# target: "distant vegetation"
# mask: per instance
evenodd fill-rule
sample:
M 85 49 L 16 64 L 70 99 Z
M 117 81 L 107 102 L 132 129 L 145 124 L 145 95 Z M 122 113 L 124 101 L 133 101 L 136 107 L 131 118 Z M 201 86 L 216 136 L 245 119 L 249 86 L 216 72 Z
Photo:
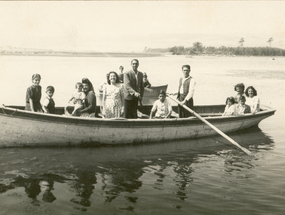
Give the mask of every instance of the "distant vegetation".
M 197 42 L 193 43 L 192 47 L 176 46 L 165 49 L 150 49 L 152 48 L 145 49 L 145 52 L 154 53 L 162 53 L 169 52 L 173 54 L 174 55 L 215 55 L 238 56 L 285 56 L 285 51 L 284 49 L 269 47 L 243 47 L 243 43 L 245 42 L 243 38 L 241 38 L 239 42 L 240 46 L 236 47 L 227 47 L 223 46 L 219 47 L 208 46 L 208 47 L 203 46 L 201 42 Z M 271 47 L 272 38 L 271 38 L 267 41 Z

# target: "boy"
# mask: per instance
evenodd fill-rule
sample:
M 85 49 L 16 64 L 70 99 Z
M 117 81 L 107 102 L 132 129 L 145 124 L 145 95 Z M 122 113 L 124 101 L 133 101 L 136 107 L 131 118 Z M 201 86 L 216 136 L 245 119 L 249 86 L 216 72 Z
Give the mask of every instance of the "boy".
M 172 112 L 172 107 L 170 102 L 166 99 L 166 95 L 165 91 L 161 90 L 158 97 L 159 99 L 155 101 L 155 102 L 151 110 L 150 117 L 151 120 L 154 114 L 155 114 L 155 118 L 162 119 L 169 118 Z
M 44 98 L 43 107 L 44 113 L 48 113 L 55 114 L 55 103 L 52 97 L 53 97 L 53 95 L 55 90 L 53 86 L 48 86 L 46 89 L 46 95 L 47 95 L 45 99 Z
M 236 115 L 242 115 L 247 113 L 251 113 L 251 109 L 250 106 L 245 104 L 246 101 L 245 96 L 241 96 L 240 99 L 239 103 L 236 107 Z

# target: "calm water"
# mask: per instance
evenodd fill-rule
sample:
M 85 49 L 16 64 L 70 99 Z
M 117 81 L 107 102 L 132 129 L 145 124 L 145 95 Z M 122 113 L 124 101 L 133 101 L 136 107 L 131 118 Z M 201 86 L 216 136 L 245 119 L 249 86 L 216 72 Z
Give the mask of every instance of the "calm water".
M 167 57 L 140 58 L 140 71 L 147 72 L 152 85 L 169 84 L 168 92 L 176 92 L 182 64 L 190 63 L 192 67 L 191 75 L 196 78 L 197 84 L 195 95 L 195 104 L 223 104 L 227 96 L 234 95 L 234 84 L 242 82 L 247 86 L 252 85 L 256 87 L 262 103 L 277 109 L 276 114 L 260 123 L 258 127 L 228 135 L 254 153 L 256 158 L 248 156 L 221 137 L 217 136 L 192 140 L 151 144 L 88 148 L 0 148 L 0 214 L 147 214 L 284 214 L 285 188 L 285 146 L 284 135 L 285 103 L 284 98 L 285 58 L 276 58 L 272 60 L 267 57 L 202 57 L 186 58 L 182 56 L 165 56 Z M 73 58 L 51 57 L 13 57 L 1 56 L 0 61 L 0 85 L 2 89 L 0 93 L 1 104 L 19 104 L 24 105 L 26 88 L 31 84 L 32 73 L 40 73 L 42 77 L 41 84 L 44 90 L 47 85 L 53 85 L 56 89 L 54 98 L 57 105 L 65 105 L 73 91 L 75 82 L 80 81 L 82 77 L 88 77 L 97 88 L 104 80 L 105 74 L 111 70 L 117 71 L 122 64 L 126 69 L 130 68 L 130 58 Z

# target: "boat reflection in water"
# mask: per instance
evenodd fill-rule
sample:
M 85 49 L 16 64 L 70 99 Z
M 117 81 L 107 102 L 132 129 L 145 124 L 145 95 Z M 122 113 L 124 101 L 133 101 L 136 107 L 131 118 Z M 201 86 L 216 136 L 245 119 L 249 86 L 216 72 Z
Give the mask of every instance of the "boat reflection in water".
M 11 212 L 13 207 L 8 203 L 12 198 L 14 203 L 26 201 L 35 206 L 44 206 L 41 210 L 45 210 L 49 207 L 56 207 L 60 215 L 64 210 L 74 214 L 74 210 L 91 213 L 95 211 L 99 213 L 140 210 L 147 213 L 144 208 L 151 208 L 151 213 L 162 213 L 163 208 L 170 203 L 173 207 L 168 213 L 172 213 L 179 209 L 193 207 L 196 203 L 193 195 L 203 192 L 206 186 L 204 181 L 218 171 L 234 174 L 243 172 L 243 177 L 255 177 L 247 171 L 255 167 L 256 158 L 248 156 L 228 143 L 222 137 L 214 136 L 215 137 L 190 140 L 151 144 L 85 148 L 7 148 L 1 149 L 0 156 L 0 199 L 5 198 L 7 203 L 3 205 L 4 211 Z M 263 150 L 270 150 L 274 146 L 273 140 L 258 128 L 254 127 L 241 132 L 231 134 L 232 138 L 244 146 L 248 145 L 253 153 L 257 154 Z M 20 204 L 13 209 L 21 211 L 26 204 Z M 217 180 L 210 183 L 223 183 L 219 175 Z M 14 198 L 12 192 L 23 196 L 18 199 Z M 26 198 L 24 195 L 20 188 L 24 188 Z M 157 194 L 162 202 L 157 201 Z

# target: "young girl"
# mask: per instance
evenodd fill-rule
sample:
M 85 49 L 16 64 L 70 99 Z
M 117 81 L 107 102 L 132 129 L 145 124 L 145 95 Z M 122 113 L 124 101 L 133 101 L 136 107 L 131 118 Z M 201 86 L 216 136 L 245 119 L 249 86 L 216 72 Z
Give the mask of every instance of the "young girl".
M 226 106 L 224 112 L 222 116 L 231 116 L 235 115 L 236 112 L 235 101 L 234 97 L 228 97 L 226 100 Z
M 83 87 L 82 83 L 78 82 L 77 82 L 75 86 L 76 90 L 76 91 L 72 96 L 69 101 L 69 104 L 72 100 L 74 104 L 74 109 L 71 115 L 74 116 L 78 116 L 79 114 L 78 115 L 78 110 L 83 108 L 85 101 L 86 97 L 83 91 L 82 92 Z
M 244 96 L 244 89 L 245 87 L 243 83 L 238 83 L 240 84 L 235 85 L 234 90 L 237 91 L 237 94 L 234 99 L 235 99 L 235 103 L 239 103 L 241 96 Z
M 39 84 L 41 80 L 41 76 L 38 74 L 34 74 L 32 77 L 32 81 L 33 85 L 28 88 L 27 87 L 26 98 L 26 105 L 25 110 L 36 112 L 43 112 L 42 107 L 40 102 L 41 98 L 41 87 Z
M 112 71 L 110 71 L 108 76 L 107 83 L 108 83 L 103 89 L 103 114 L 104 118 L 119 118 L 122 116 L 124 108 L 123 103 L 124 105 L 124 100 L 122 84 L 121 86 L 120 81 L 118 74 L 116 72 Z
M 45 113 L 48 113 L 55 114 L 55 103 L 52 97 L 53 97 L 54 92 L 55 90 L 53 86 L 48 86 L 46 89 L 46 95 L 47 95 L 44 101 L 43 102 L 43 109 Z

